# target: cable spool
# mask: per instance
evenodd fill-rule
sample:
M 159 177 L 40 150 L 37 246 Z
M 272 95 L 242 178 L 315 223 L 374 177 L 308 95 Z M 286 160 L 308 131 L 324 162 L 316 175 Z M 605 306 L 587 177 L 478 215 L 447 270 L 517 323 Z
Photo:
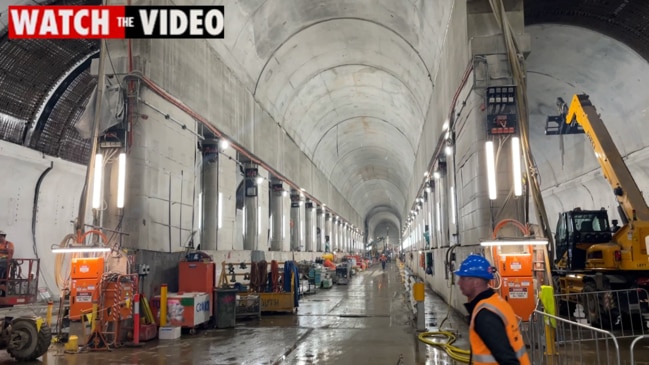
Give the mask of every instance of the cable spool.
M 281 292 L 281 288 L 279 285 L 279 265 L 277 261 L 272 259 L 271 264 L 271 281 L 272 291 L 276 293 Z

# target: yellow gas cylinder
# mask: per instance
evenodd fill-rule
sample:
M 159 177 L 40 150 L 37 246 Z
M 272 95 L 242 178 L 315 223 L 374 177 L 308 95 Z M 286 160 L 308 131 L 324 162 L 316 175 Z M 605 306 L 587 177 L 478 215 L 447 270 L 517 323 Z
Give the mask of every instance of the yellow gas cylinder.
M 413 296 L 414 300 L 418 302 L 423 302 L 425 297 L 424 295 L 424 291 L 425 287 L 423 282 L 417 282 L 413 284 L 413 290 L 412 288 Z
M 74 335 L 70 335 L 67 343 L 65 343 L 64 347 L 64 351 L 67 353 L 77 353 L 78 351 L 78 336 Z

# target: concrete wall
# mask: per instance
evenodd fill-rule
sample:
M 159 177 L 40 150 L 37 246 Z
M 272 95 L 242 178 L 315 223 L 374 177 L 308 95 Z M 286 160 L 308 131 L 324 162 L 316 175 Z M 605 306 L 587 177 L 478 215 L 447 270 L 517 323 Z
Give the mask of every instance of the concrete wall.
M 170 253 L 145 250 L 141 250 L 136 253 L 137 262 L 150 265 L 151 269 L 150 274 L 146 276 L 141 284 L 145 294 L 149 296 L 159 295 L 161 284 L 167 284 L 169 293 L 178 291 L 178 262 L 185 257 L 185 252 L 176 252 Z M 215 283 L 218 286 L 220 276 L 222 272 L 222 262 L 227 264 L 232 263 L 237 269 L 237 273 L 247 271 L 239 269 L 239 263 L 246 263 L 249 271 L 252 251 L 246 250 L 235 250 L 227 252 L 221 251 L 203 251 L 212 256 L 216 264 Z M 274 260 L 281 262 L 292 260 L 298 262 L 306 260 L 311 261 L 318 257 L 322 254 L 303 252 L 264 252 L 266 262 Z M 229 286 L 231 276 L 227 276 L 227 282 Z M 243 281 L 243 277 L 238 276 L 236 280 Z M 228 273 L 226 265 L 226 274 Z
M 41 272 L 39 283 L 41 287 L 48 287 L 53 294 L 58 295 L 58 289 L 55 282 L 55 255 L 51 251 L 51 246 L 59 244 L 66 235 L 75 233 L 72 221 L 77 219 L 80 199 L 85 177 L 86 167 L 43 155 L 36 151 L 0 140 L 0 169 L 3 173 L 2 193 L 0 197 L 0 230 L 7 232 L 7 239 L 15 244 L 15 258 L 40 258 Z M 37 184 L 41 175 L 43 177 L 35 200 Z M 89 215 L 84 218 L 90 223 L 92 217 Z M 43 174 L 49 167 L 53 167 L 47 174 Z
M 198 228 L 197 215 L 197 197 L 200 190 L 195 177 L 200 175 L 200 168 L 195 164 L 199 154 L 197 149 L 196 124 L 193 119 L 165 101 L 153 92 L 143 89 L 140 95 L 149 105 L 139 104 L 140 117 L 133 126 L 134 134 L 133 143 L 127 156 L 126 194 L 123 225 L 124 231 L 129 233 L 124 246 L 131 248 L 171 252 L 183 250 L 188 244 L 193 234 Z M 166 115 L 171 115 L 178 123 L 186 125 L 186 129 L 167 119 Z
M 322 184 L 323 175 L 313 163 L 279 127 L 266 111 L 259 106 L 250 92 L 220 60 L 220 56 L 212 49 L 207 40 L 134 40 L 133 45 L 133 53 L 137 61 L 135 66 L 166 91 L 173 95 L 202 116 L 237 144 L 256 156 L 298 186 L 303 187 L 318 200 L 324 202 L 337 213 L 357 226 L 361 226 L 362 221 L 355 209 L 347 203 L 331 184 Z

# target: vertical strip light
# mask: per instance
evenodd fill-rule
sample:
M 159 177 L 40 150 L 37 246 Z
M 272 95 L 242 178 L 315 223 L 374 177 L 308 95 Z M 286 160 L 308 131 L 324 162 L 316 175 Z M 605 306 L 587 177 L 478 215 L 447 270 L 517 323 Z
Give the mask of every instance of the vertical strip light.
M 451 210 L 452 220 L 452 224 L 456 225 L 456 198 L 454 186 L 452 186 L 450 187 L 451 197 Z
M 274 239 L 273 232 L 273 214 L 271 214 L 269 220 L 269 235 L 271 239 Z
M 99 209 L 101 206 L 101 192 L 102 182 L 103 160 L 103 155 L 99 153 L 95 155 L 94 178 L 93 186 L 92 209 Z
M 222 207 L 223 205 L 222 192 L 219 192 L 218 197 L 218 228 L 221 229 L 222 227 L 223 220 L 222 211 L 223 211 Z
M 246 214 L 246 207 L 244 206 L 242 210 L 242 233 L 245 238 L 246 232 L 246 223 L 247 219 Z
M 201 191 L 198 196 L 198 207 L 197 218 L 199 231 L 202 230 L 202 212 L 203 214 L 202 207 L 202 197 L 203 193 Z
M 486 151 L 486 156 L 488 185 L 489 197 L 491 200 L 495 200 L 497 197 L 496 179 L 494 150 L 493 141 L 487 141 L 485 145 Z
M 262 218 L 261 211 L 261 206 L 258 206 L 257 217 L 257 233 L 258 237 L 261 236 L 261 216 Z
M 514 188 L 514 192 L 515 196 L 522 196 L 522 174 L 521 169 L 520 146 L 520 141 L 518 137 L 512 137 L 512 153 L 513 168 Z
M 126 165 L 126 154 L 122 152 L 119 156 L 118 161 L 118 176 L 117 199 L 117 208 L 123 208 L 124 206 L 125 185 Z
M 285 214 L 283 214 L 282 217 L 282 239 L 285 239 L 285 230 L 286 226 L 285 219 Z
M 441 232 L 441 223 L 440 204 L 438 201 L 436 204 L 436 227 L 438 232 Z

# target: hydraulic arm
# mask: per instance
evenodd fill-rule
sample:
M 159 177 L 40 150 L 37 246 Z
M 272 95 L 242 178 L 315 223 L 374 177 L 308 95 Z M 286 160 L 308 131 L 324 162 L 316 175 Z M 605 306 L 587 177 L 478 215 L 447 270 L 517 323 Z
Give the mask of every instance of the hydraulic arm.
M 639 188 L 628 169 L 618 149 L 615 145 L 604 123 L 599 116 L 586 94 L 574 95 L 569 107 L 564 105 L 562 109 L 568 108 L 565 117 L 565 127 L 559 129 L 559 133 L 545 132 L 549 134 L 585 133 L 590 141 L 605 178 L 607 179 L 613 189 L 614 194 L 624 215 L 622 219 L 624 224 L 634 220 L 649 221 L 649 208 L 646 203 Z M 577 124 L 581 129 L 577 129 Z

